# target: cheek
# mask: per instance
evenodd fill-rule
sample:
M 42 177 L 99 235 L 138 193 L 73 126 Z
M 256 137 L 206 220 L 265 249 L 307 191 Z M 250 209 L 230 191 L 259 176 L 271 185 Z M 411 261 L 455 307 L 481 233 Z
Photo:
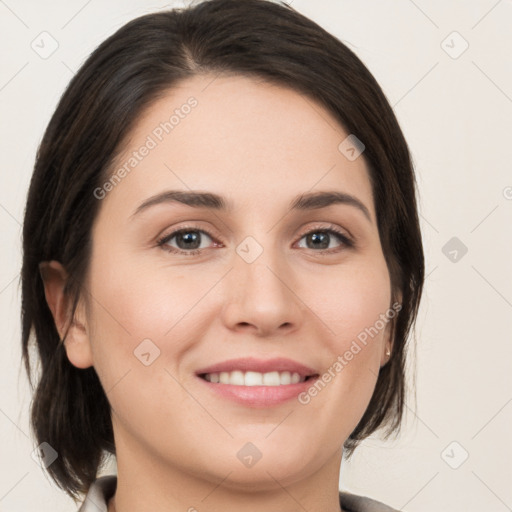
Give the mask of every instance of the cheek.
M 391 290 L 388 269 L 383 255 L 366 259 L 362 258 L 352 265 L 340 266 L 339 269 L 317 283 L 324 286 L 312 288 L 309 292 L 309 305 L 322 321 L 321 325 L 326 327 L 324 342 L 327 349 L 326 365 L 322 375 L 325 386 L 319 384 L 316 390 L 311 390 L 314 396 L 304 396 L 304 403 L 311 399 L 314 409 L 319 408 L 318 413 L 326 400 L 334 405 L 332 421 L 339 426 L 346 425 L 342 415 L 348 412 L 353 421 L 352 429 L 362 416 L 368 404 L 376 384 L 381 362 L 382 347 L 388 333 L 389 325 L 385 315 L 390 312 Z M 320 395 L 325 398 L 316 399 Z
M 383 257 L 365 261 L 361 260 L 358 264 L 342 266 L 336 271 L 326 274 L 324 278 L 315 282 L 317 286 L 303 289 L 304 296 L 308 297 L 310 307 L 321 319 L 323 324 L 331 335 L 335 349 L 340 351 L 349 343 L 374 325 L 390 306 L 391 294 L 389 275 L 385 261 Z M 378 325 L 382 331 L 382 321 Z
M 145 262 L 143 258 L 134 259 L 105 252 L 92 260 L 89 287 L 93 299 L 89 322 L 94 365 L 105 389 L 109 389 L 130 370 L 132 379 L 141 372 L 140 378 L 145 379 L 149 376 L 145 369 L 167 368 L 174 373 L 183 353 L 188 350 L 195 339 L 200 339 L 202 332 L 209 320 L 205 297 L 218 281 L 218 275 L 213 272 L 186 272 L 179 268 L 159 267 Z M 143 364 L 144 360 L 153 361 L 149 367 Z
M 309 415 L 324 418 L 327 425 L 331 425 L 333 439 L 346 439 L 359 422 L 367 408 L 375 388 L 380 368 L 383 343 L 387 335 L 389 323 L 385 321 L 390 308 L 391 292 L 388 270 L 384 259 L 375 259 L 358 266 L 355 265 L 341 269 L 324 280 L 324 286 L 309 293 L 310 306 L 322 321 L 327 330 L 323 341 L 326 351 L 325 364 L 319 382 L 312 385 L 300 398 L 302 404 L 309 408 Z
M 170 289 L 163 280 L 151 282 L 143 270 L 128 275 L 118 266 L 115 272 L 110 272 L 108 281 L 98 273 L 91 285 L 95 298 L 90 316 L 92 329 L 90 335 L 95 369 L 118 421 L 123 423 L 125 429 L 138 432 L 138 436 L 158 439 L 162 434 L 162 425 L 179 429 L 179 422 L 170 413 L 177 408 L 185 407 L 180 403 L 185 399 L 180 392 L 180 388 L 173 377 L 180 378 L 175 368 L 190 344 L 190 333 L 193 328 L 187 313 L 197 299 L 190 287 L 180 280 Z M 182 292 L 195 297 L 194 301 L 183 297 Z
M 108 256 L 102 258 L 102 265 L 92 266 L 92 280 L 90 284 L 96 303 L 96 325 L 100 331 L 118 329 L 124 337 L 129 336 L 133 342 L 147 338 L 162 339 L 190 313 L 201 298 L 215 282 L 214 276 L 208 276 L 203 273 L 200 278 L 195 278 L 193 273 L 186 275 L 178 269 L 158 268 L 153 264 L 149 264 L 142 258 L 117 262 L 110 261 Z

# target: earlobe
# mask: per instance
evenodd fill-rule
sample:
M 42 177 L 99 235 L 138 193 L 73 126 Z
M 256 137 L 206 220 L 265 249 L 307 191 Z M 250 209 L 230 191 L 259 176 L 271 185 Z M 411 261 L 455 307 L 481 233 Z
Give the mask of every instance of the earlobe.
M 383 344 L 383 350 L 382 352 L 380 366 L 382 367 L 386 365 L 389 361 L 392 356 L 392 353 L 393 345 L 392 341 L 387 338 L 386 338 L 384 343 Z
M 392 320 L 388 320 L 385 328 L 385 332 L 383 338 L 382 350 L 381 357 L 380 366 L 382 367 L 386 365 L 392 357 L 393 347 L 394 343 L 391 335 L 392 327 Z
M 383 343 L 381 359 L 381 367 L 387 364 L 391 358 L 393 354 L 394 339 L 394 333 L 392 334 L 392 324 L 396 322 L 396 317 L 401 309 L 402 298 L 402 294 L 403 293 L 399 292 L 398 297 L 395 301 L 390 309 L 394 310 L 393 318 L 388 321 L 385 330 L 384 343 Z
M 69 361 L 78 368 L 87 368 L 93 365 L 92 353 L 86 325 L 85 316 L 81 302 L 77 306 L 74 318 L 71 318 L 72 306 L 71 298 L 65 293 L 65 287 L 68 277 L 66 270 L 60 262 L 56 261 L 41 262 L 39 267 L 44 286 L 46 300 L 53 316 L 55 324 L 61 340 L 65 337 L 64 344 Z

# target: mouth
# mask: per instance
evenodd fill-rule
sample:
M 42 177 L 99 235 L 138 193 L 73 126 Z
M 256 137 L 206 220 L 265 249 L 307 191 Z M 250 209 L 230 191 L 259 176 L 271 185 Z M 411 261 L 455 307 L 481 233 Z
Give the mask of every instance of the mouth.
M 282 357 L 265 360 L 252 357 L 247 357 L 223 361 L 195 371 L 197 375 L 210 383 L 227 384 L 241 386 L 277 386 L 301 383 L 318 375 L 316 370 L 294 360 Z
M 199 381 L 204 383 L 204 391 L 216 397 L 230 401 L 250 408 L 266 408 L 281 405 L 295 398 L 302 392 L 306 391 L 319 377 L 319 372 L 309 367 L 290 359 L 282 358 L 277 358 L 269 360 L 261 360 L 254 358 L 242 358 L 218 363 L 196 371 Z
M 226 371 L 220 372 L 204 373 L 197 375 L 201 378 L 211 383 L 220 384 L 224 384 L 240 386 L 280 386 L 300 383 L 305 382 L 318 376 L 318 374 L 302 376 L 297 372 L 282 371 L 284 372 L 274 371 L 264 373 L 252 371 L 246 371 L 236 370 L 228 372 Z

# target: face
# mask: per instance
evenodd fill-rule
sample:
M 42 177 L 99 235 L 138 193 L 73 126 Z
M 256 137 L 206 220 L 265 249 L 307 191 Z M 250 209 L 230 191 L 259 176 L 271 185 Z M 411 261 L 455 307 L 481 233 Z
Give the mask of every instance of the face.
M 84 336 L 65 346 L 71 363 L 82 368 L 94 365 L 111 405 L 118 459 L 154 471 L 164 468 L 218 482 L 230 472 L 230 485 L 273 486 L 267 470 L 284 485 L 301 480 L 325 467 L 339 465 L 342 445 L 362 417 L 374 390 L 380 366 L 385 364 L 389 324 L 382 322 L 391 305 L 390 280 L 379 237 L 368 171 L 363 157 L 349 159 L 337 147 L 348 136 L 334 118 L 317 103 L 289 89 L 241 77 L 216 78 L 201 76 L 183 82 L 155 103 L 138 122 L 113 170 L 117 177 L 95 192 L 102 204 L 92 231 L 93 249 L 86 285 L 90 302 L 84 317 Z M 319 197 L 319 193 L 338 194 L 338 200 Z M 174 192 L 210 194 L 206 196 L 180 196 Z

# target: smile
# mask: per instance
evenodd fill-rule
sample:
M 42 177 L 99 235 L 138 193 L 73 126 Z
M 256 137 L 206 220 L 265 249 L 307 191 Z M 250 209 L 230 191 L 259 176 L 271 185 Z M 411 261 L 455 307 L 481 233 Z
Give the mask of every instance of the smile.
M 229 372 L 207 373 L 199 376 L 212 383 L 227 384 L 241 386 L 279 386 L 293 384 L 306 381 L 309 377 L 302 377 L 296 372 L 285 371 L 281 372 L 275 371 L 264 373 L 249 371 L 244 372 L 239 370 Z

